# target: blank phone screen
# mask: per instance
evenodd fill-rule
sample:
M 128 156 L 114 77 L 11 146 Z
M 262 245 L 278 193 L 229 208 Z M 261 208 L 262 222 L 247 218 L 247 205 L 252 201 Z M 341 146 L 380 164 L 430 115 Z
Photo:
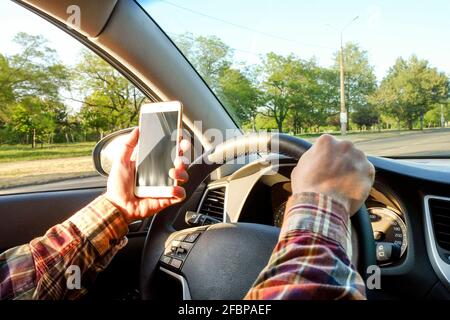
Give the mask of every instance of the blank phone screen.
M 174 166 L 173 161 L 176 154 L 176 143 L 178 120 L 178 111 L 169 111 L 171 112 L 149 113 L 142 113 L 140 121 L 140 131 L 137 164 L 136 186 L 174 186 L 174 181 L 168 175 L 169 170 Z

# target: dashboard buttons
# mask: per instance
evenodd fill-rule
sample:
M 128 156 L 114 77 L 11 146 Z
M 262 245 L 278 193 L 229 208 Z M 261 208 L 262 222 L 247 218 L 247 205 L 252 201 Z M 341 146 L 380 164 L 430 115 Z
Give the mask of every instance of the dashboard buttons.
M 401 249 L 402 248 L 398 245 L 387 242 L 377 242 L 376 245 L 376 253 L 377 261 L 381 263 L 383 263 L 396 260 L 400 257 Z
M 169 256 L 163 255 L 160 259 L 160 260 L 162 263 L 170 265 L 172 258 Z
M 195 232 L 197 233 L 192 233 L 186 236 L 184 240 L 186 242 L 192 243 L 195 242 L 200 234 L 201 233 Z
M 180 245 L 180 247 L 186 250 L 187 251 L 188 251 L 193 247 L 193 243 L 181 242 Z
M 195 242 L 201 234 L 202 229 L 196 228 L 195 232 L 189 233 L 178 234 L 166 245 L 165 250 L 163 254 L 160 258 L 160 262 L 173 268 L 180 269 L 184 261 L 187 257 L 190 251 L 193 247 Z
M 173 258 L 170 263 L 171 266 L 177 269 L 181 269 L 180 268 L 183 262 L 183 260 L 178 260 L 180 259 Z

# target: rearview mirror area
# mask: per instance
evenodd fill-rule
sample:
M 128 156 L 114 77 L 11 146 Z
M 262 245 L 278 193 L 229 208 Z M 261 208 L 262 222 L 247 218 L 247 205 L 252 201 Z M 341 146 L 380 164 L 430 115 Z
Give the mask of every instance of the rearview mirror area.
M 95 170 L 101 175 L 107 177 L 110 173 L 112 164 L 114 160 L 119 154 L 120 149 L 123 147 L 125 140 L 127 136 L 134 128 L 127 128 L 110 134 L 105 137 L 98 142 L 94 148 L 92 154 Z

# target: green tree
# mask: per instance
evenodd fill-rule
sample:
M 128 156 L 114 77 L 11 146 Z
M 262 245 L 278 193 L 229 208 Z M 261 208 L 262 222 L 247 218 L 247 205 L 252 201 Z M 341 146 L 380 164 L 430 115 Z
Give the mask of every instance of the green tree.
M 55 120 L 54 113 L 56 108 L 66 108 L 60 103 L 59 93 L 61 89 L 69 87 L 69 79 L 68 70 L 59 61 L 55 51 L 47 46 L 47 41 L 42 35 L 31 35 L 24 33 L 19 33 L 14 37 L 14 41 L 19 47 L 21 52 L 10 56 L 0 55 L 0 125 L 9 126 L 13 130 L 8 130 L 9 134 L 17 133 L 22 134 L 26 132 L 32 136 L 32 144 L 36 139 L 36 131 L 41 137 L 44 133 L 52 136 L 48 131 L 55 126 L 48 122 Z M 38 124 L 38 119 L 42 119 L 42 126 Z M 39 109 L 44 113 L 41 118 Z M 29 116 L 23 113 L 31 112 Z
M 87 117 L 87 122 L 96 123 L 94 127 L 102 134 L 103 131 L 111 131 L 132 126 L 137 124 L 140 107 L 146 101 L 146 97 L 129 81 L 102 59 L 89 51 L 83 50 L 80 63 L 76 66 L 78 89 L 85 98 L 81 100 L 82 106 L 81 117 Z M 93 118 L 99 117 L 98 121 Z
M 351 115 L 351 121 L 357 125 L 359 129 L 362 129 L 362 127 L 370 127 L 380 122 L 380 114 L 379 112 L 376 108 L 369 104 L 363 104 L 365 105 L 360 105 L 355 108 Z
M 219 97 L 224 104 L 232 111 L 241 123 L 251 123 L 252 130 L 256 131 L 256 116 L 258 111 L 260 92 L 252 81 L 242 72 L 236 69 L 225 69 L 219 80 L 220 88 Z
M 32 149 L 36 147 L 36 142 L 40 141 L 42 144 L 46 138 L 49 143 L 52 134 L 56 128 L 55 114 L 52 109 L 53 101 L 45 101 L 38 98 L 26 97 L 17 104 L 12 107 L 12 113 L 10 125 L 18 132 L 25 134 L 27 138 L 31 136 Z
M 220 92 L 220 78 L 223 76 L 224 72 L 230 68 L 232 59 L 233 52 L 230 47 L 225 44 L 222 40 L 215 36 L 198 36 L 196 37 L 190 33 L 185 33 L 175 37 L 175 41 L 180 49 L 212 90 L 217 94 Z
M 402 58 L 398 58 L 394 66 L 390 68 L 388 74 L 382 82 L 379 89 L 371 98 L 372 103 L 397 120 L 399 127 L 401 122 L 406 122 L 408 130 L 412 130 L 415 121 L 420 119 L 420 128 L 423 129 L 423 117 L 435 104 L 445 102 L 448 97 L 448 79 L 446 75 L 435 68 L 430 67 L 428 61 L 419 59 L 413 55 L 408 61 Z
M 318 66 L 316 60 L 311 60 L 303 63 L 296 77 L 299 84 L 299 90 L 296 95 L 295 103 L 289 114 L 289 119 L 293 130 L 295 134 L 299 134 L 302 129 L 306 131 L 319 131 L 321 126 L 326 126 L 329 118 L 339 112 L 338 87 L 339 80 L 334 70 Z
M 449 121 L 450 117 L 450 102 L 445 102 L 447 103 L 438 104 L 436 105 L 431 109 L 424 115 L 424 122 L 427 127 L 439 127 L 443 124 L 441 122 L 443 119 L 444 125 Z
M 303 69 L 302 62 L 298 57 L 291 55 L 286 57 L 273 53 L 268 53 L 264 59 L 261 70 L 261 77 L 263 80 L 261 84 L 263 106 L 263 111 L 266 116 L 271 117 L 276 121 L 278 132 L 283 132 L 283 126 L 290 112 L 294 108 L 301 108 L 301 96 L 300 92 L 301 86 L 301 82 L 299 78 Z
M 351 119 L 357 119 L 362 122 L 361 114 L 366 110 L 371 110 L 371 114 L 375 112 L 368 104 L 368 97 L 374 93 L 377 88 L 376 75 L 375 77 L 373 66 L 370 65 L 368 57 L 368 52 L 362 49 L 356 43 L 347 43 L 344 47 L 344 82 L 346 106 Z M 334 54 L 335 58 L 334 70 L 339 73 L 339 64 L 341 52 L 339 51 Z M 353 111 L 357 111 L 357 115 L 354 117 L 350 116 Z M 355 123 L 359 126 L 361 123 Z

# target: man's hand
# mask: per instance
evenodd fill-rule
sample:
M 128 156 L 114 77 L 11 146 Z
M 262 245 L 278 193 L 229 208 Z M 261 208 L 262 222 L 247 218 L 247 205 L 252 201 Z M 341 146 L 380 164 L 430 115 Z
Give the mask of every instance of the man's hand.
M 185 197 L 185 191 L 183 187 L 177 186 L 172 187 L 172 198 L 139 198 L 134 195 L 135 169 L 135 159 L 131 159 L 138 141 L 139 133 L 139 129 L 135 128 L 129 135 L 119 155 L 113 162 L 107 185 L 107 191 L 104 196 L 117 207 L 123 214 L 127 222 L 130 223 L 135 220 L 143 219 L 153 215 L 171 205 L 181 202 Z M 181 158 L 175 159 L 175 168 L 172 168 L 168 173 L 171 178 L 177 180 L 179 185 L 188 180 L 188 175 L 184 168 L 184 164 Z M 185 139 L 181 144 L 181 150 L 186 149 L 189 144 Z
M 351 142 L 347 141 L 340 141 L 329 135 L 322 135 L 315 143 L 300 159 L 297 165 L 292 172 L 291 177 L 293 194 L 304 192 L 312 192 L 326 194 L 343 205 L 351 217 L 362 205 L 368 196 L 374 181 L 375 171 L 374 167 L 367 159 L 363 152 L 355 148 Z

